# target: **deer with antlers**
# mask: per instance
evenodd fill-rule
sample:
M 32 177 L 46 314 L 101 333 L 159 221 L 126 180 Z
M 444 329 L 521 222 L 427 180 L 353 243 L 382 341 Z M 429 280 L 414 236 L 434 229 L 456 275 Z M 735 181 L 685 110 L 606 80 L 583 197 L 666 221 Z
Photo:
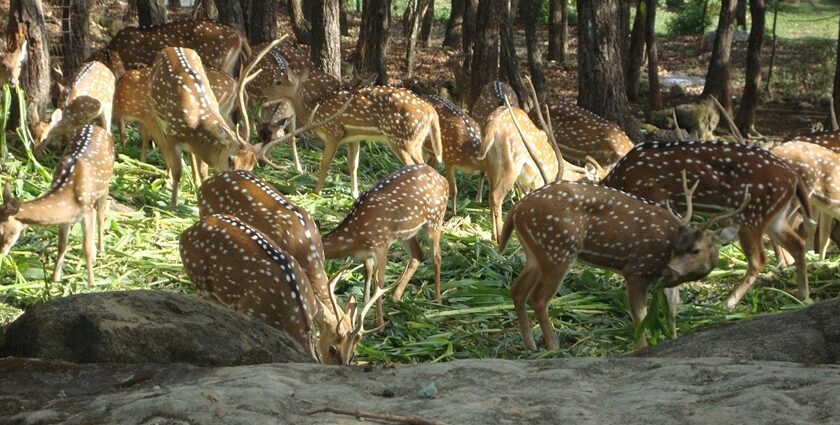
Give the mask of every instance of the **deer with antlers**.
M 84 255 L 86 260 L 88 286 L 94 285 L 93 265 L 96 255 L 94 236 L 94 219 L 98 230 L 98 248 L 100 253 L 104 252 L 104 229 L 105 211 L 114 160 L 114 150 L 110 133 L 98 126 L 86 125 L 76 130 L 55 170 L 49 190 L 38 198 L 24 203 L 12 196 L 11 187 L 7 181 L 4 189 L 3 204 L 0 210 L 0 253 L 7 255 L 25 228 L 34 225 L 58 225 L 58 253 L 52 279 L 55 283 L 61 279 L 63 261 L 68 248 L 69 234 L 72 225 L 82 222 Z
M 109 52 L 117 52 L 122 59 L 126 70 L 136 69 L 153 66 L 159 52 L 165 48 L 177 46 L 194 50 L 201 59 L 204 65 L 225 71 L 230 75 L 236 75 L 238 59 L 252 55 L 250 49 L 243 34 L 233 28 L 212 21 L 202 20 L 183 20 L 150 27 L 139 28 L 135 27 L 124 28 L 115 35 L 104 49 L 94 54 L 93 58 L 108 63 L 105 58 Z
M 625 280 L 632 319 L 637 330 L 647 314 L 646 294 L 660 279 L 666 290 L 673 326 L 675 322 L 677 293 L 675 287 L 680 283 L 703 278 L 715 268 L 718 257 L 717 243 L 724 244 L 735 239 L 737 226 L 710 232 L 709 226 L 741 213 L 748 206 L 750 198 L 749 186 L 742 194 L 743 198 L 738 208 L 713 218 L 702 228 L 691 227 L 692 197 L 700 181 L 689 187 L 683 171 L 683 184 L 687 213 L 681 218 L 667 209 L 617 190 L 587 183 L 571 182 L 555 182 L 542 187 L 525 196 L 507 215 L 500 239 L 500 252 L 503 252 L 515 228 L 526 256 L 526 265 L 511 290 L 520 330 L 526 348 L 536 350 L 526 309 L 526 300 L 535 311 L 548 350 L 560 349 L 547 308 L 576 260 L 621 273 Z M 638 338 L 639 348 L 647 345 L 645 335 Z
M 0 55 L 0 87 L 4 84 L 9 83 L 14 86 L 18 85 L 23 63 L 26 60 L 27 54 L 28 43 L 25 37 L 25 31 L 24 26 L 18 24 L 17 30 L 7 33 L 6 44 L 6 52 Z
M 424 230 L 427 235 L 432 252 L 435 278 L 435 300 L 440 303 L 442 299 L 440 284 L 441 258 L 439 243 L 449 193 L 446 179 L 428 165 L 419 164 L 405 167 L 395 172 L 359 197 L 345 219 L 332 231 L 323 238 L 324 253 L 327 259 L 343 257 L 365 258 L 366 281 L 365 290 L 366 300 L 370 291 L 371 278 L 378 289 L 383 287 L 388 250 L 395 241 L 406 241 L 411 258 L 395 287 L 393 297 L 396 301 L 401 298 L 407 284 L 418 268 L 423 256 L 417 237 L 419 231 Z M 377 318 L 380 325 L 384 324 L 382 305 L 377 303 Z
M 41 152 L 46 146 L 50 138 L 61 136 L 73 132 L 79 127 L 98 119 L 105 130 L 110 131 L 111 125 L 112 104 L 115 86 L 115 77 L 111 70 L 102 63 L 96 61 L 83 64 L 74 77 L 62 105 L 54 111 L 49 122 L 40 122 L 39 117 L 33 117 L 33 133 L 36 143 L 35 152 Z
M 321 346 L 330 333 L 331 325 L 319 320 L 324 314 L 325 306 L 319 303 L 303 268 L 293 255 L 276 245 L 272 239 L 260 231 L 234 216 L 219 214 L 213 214 L 204 217 L 182 233 L 179 246 L 184 269 L 200 295 L 204 297 L 263 321 L 271 326 L 284 331 L 310 350 L 313 358 L 325 363 L 349 364 L 356 345 L 364 334 L 371 332 L 364 329 L 364 318 L 373 303 L 386 292 L 380 289 L 356 316 L 356 297 L 349 298 L 344 313 L 351 318 L 349 325 L 352 329 L 341 346 L 329 345 L 329 357 L 325 358 L 319 349 L 313 326 L 318 323 L 321 333 Z
M 506 102 L 513 107 L 520 107 L 518 96 L 511 86 L 498 80 L 495 80 L 485 85 L 482 89 L 476 101 L 470 109 L 470 114 L 479 124 L 484 125 L 491 114 L 498 108 L 506 105 Z
M 348 162 L 350 169 L 353 196 L 359 196 L 357 173 L 361 140 L 373 140 L 385 142 L 405 165 L 424 163 L 423 142 L 428 138 L 437 161 L 442 161 L 442 147 L 438 117 L 433 107 L 407 89 L 377 86 L 348 89 L 337 89 L 339 84 L 337 80 L 313 66 L 304 66 L 297 70 L 288 68 L 278 81 L 262 94 L 271 102 L 286 100 L 292 105 L 296 119 L 306 124 L 333 114 L 346 103 L 350 102 L 346 112 L 326 124 L 315 129 L 314 133 L 325 142 L 325 147 L 315 192 L 320 194 L 330 165 L 340 143 L 348 143 Z
M 766 232 L 770 238 L 792 254 L 796 262 L 798 294 L 802 300 L 807 300 L 809 296 L 805 257 L 805 242 L 789 225 L 787 217 L 794 206 L 794 197 L 802 207 L 807 220 L 811 217 L 807 188 L 798 174 L 780 159 L 760 148 L 734 143 L 692 143 L 643 143 L 635 147 L 618 163 L 601 183 L 661 204 L 667 201 L 678 202 L 681 189 L 679 170 L 686 170 L 689 180 L 699 180 L 701 189 L 694 197 L 695 206 L 700 213 L 714 213 L 736 207 L 747 188 L 751 188 L 751 201 L 733 219 L 740 225 L 739 239 L 748 263 L 748 269 L 742 281 L 728 297 L 725 306 L 733 308 L 753 284 L 767 260 L 762 244 L 762 235 Z

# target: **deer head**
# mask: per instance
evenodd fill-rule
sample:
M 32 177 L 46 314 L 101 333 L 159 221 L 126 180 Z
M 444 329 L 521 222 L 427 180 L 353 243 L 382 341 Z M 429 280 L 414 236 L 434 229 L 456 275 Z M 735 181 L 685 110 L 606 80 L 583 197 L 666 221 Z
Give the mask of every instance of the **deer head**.
M 3 193 L 3 203 L 0 212 L 0 254 L 7 256 L 11 248 L 17 241 L 25 225 L 15 217 L 19 210 L 21 205 L 21 201 L 12 195 L 10 182 L 6 182 Z
M 24 27 L 19 25 L 16 30 L 7 35 L 7 52 L 3 54 L 0 63 L 0 85 L 7 83 L 16 86 L 18 85 L 23 63 L 27 57 L 27 52 L 28 42 L 25 37 Z

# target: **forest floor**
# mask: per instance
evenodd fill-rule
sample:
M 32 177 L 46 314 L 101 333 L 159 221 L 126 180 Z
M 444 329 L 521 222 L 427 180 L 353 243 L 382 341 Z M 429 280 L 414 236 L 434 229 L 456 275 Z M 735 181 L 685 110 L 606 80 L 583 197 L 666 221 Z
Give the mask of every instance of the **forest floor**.
M 474 201 L 477 177 L 459 177 L 459 215 L 447 217 L 442 244 L 444 305 L 432 303 L 432 264 L 423 262 L 401 302 L 385 302 L 388 328 L 366 338 L 359 347 L 359 360 L 381 363 L 403 363 L 491 357 L 518 358 L 619 355 L 633 350 L 635 338 L 621 276 L 589 267 L 575 266 L 551 305 L 551 314 L 560 336 L 561 351 L 530 353 L 523 350 L 508 288 L 524 266 L 515 242 L 503 256 L 491 242 L 487 205 Z M 55 257 L 56 228 L 28 228 L 10 254 L 0 260 L 0 326 L 12 320 L 27 306 L 51 298 L 82 292 L 149 288 L 188 293 L 194 292 L 181 266 L 177 243 L 181 232 L 197 220 L 195 188 L 189 178 L 183 178 L 180 205 L 174 212 L 167 207 L 169 195 L 161 156 L 153 152 L 148 164 L 140 163 L 137 136 L 132 130 L 129 144 L 119 146 L 111 189 L 112 203 L 106 234 L 106 253 L 96 260 L 96 287 L 87 289 L 78 225 L 73 231 L 62 283 L 47 283 Z M 827 116 L 826 96 L 831 92 L 835 38 L 786 37 L 779 40 L 776 63 L 775 100 L 759 107 L 757 130 L 778 139 L 807 132 L 810 124 Z M 773 254 L 757 285 L 732 312 L 723 307 L 723 298 L 746 271 L 743 253 L 737 245 L 722 248 L 719 265 L 704 281 L 683 285 L 683 301 L 677 318 L 680 334 L 757 314 L 803 307 L 795 295 L 794 270 L 776 268 Z M 321 152 L 304 143 L 301 149 L 305 173 L 258 168 L 257 173 L 314 215 L 324 234 L 342 219 L 352 204 L 345 160 L 339 156 L 333 165 L 322 197 L 312 193 Z M 54 152 L 42 160 L 46 176 L 28 157 L 20 143 L 12 142 L 14 158 L 1 165 L 4 178 L 12 177 L 16 195 L 30 200 L 49 186 L 48 172 L 58 159 Z M 661 73 L 673 72 L 703 78 L 709 53 L 700 51 L 700 37 L 661 37 Z M 447 82 L 453 79 L 444 65 L 449 56 L 441 45 L 443 22 L 436 22 L 431 48 L 419 47 L 415 76 L 424 81 Z M 370 187 L 401 165 L 384 144 L 365 143 L 359 175 L 361 188 Z M 840 290 L 839 254 L 834 253 L 824 262 L 809 254 L 809 274 L 814 300 L 834 298 Z M 577 89 L 574 26 L 566 64 L 547 63 L 547 74 L 552 96 L 574 100 Z M 388 69 L 395 78 L 405 73 L 403 59 L 405 44 L 399 23 L 394 23 Z M 338 284 L 339 300 L 361 292 L 362 271 L 360 262 Z M 394 246 L 385 279 L 390 282 L 400 275 L 407 257 L 402 247 Z M 743 79 L 744 45 L 736 45 L 733 58 L 736 94 Z M 290 164 L 290 150 L 281 146 L 274 153 L 276 163 Z M 343 52 L 347 57 L 355 44 L 355 36 L 342 37 Z M 641 118 L 645 101 L 632 104 L 636 115 Z M 328 263 L 329 274 L 340 268 L 342 261 Z M 521 69 L 526 69 L 524 46 L 520 46 Z M 281 34 L 288 32 L 288 19 L 281 19 Z M 523 28 L 517 28 L 519 40 L 524 43 Z M 837 34 L 837 19 L 832 30 L 819 32 Z M 358 24 L 358 15 L 352 14 L 351 22 Z

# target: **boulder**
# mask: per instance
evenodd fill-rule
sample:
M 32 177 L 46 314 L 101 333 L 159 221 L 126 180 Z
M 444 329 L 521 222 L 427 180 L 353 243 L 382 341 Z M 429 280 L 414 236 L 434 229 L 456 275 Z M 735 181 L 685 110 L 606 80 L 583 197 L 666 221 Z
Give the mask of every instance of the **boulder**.
M 31 307 L 5 330 L 5 340 L 0 347 L 0 356 L 32 357 L 82 363 L 118 362 L 123 363 L 189 363 L 202 366 L 214 366 L 288 362 L 312 362 L 309 353 L 287 334 L 242 314 L 196 297 L 161 291 L 121 291 L 84 294 L 55 299 Z
M 840 363 L 840 327 L 837 322 L 840 315 L 840 299 L 832 299 L 815 304 L 801 310 L 764 315 L 716 327 L 708 330 L 681 336 L 677 338 L 640 351 L 634 355 L 644 357 L 676 357 L 685 358 L 708 357 L 726 357 L 742 360 L 762 360 L 783 361 L 814 364 L 833 364 Z
M 693 140 L 717 140 L 713 132 L 717 128 L 720 118 L 716 108 L 711 98 L 705 98 L 696 102 L 678 105 L 674 108 L 668 108 L 653 112 L 651 115 L 651 123 L 662 129 L 675 129 L 673 118 L 675 114 L 681 129 L 689 132 Z

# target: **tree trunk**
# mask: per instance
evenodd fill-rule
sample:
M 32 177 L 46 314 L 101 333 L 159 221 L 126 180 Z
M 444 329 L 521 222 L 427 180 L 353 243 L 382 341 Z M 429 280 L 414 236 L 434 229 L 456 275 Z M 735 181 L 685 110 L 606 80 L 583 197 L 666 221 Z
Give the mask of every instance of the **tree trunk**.
M 278 37 L 277 28 L 277 20 L 274 11 L 280 6 L 276 0 L 251 0 L 248 28 L 248 40 L 251 45 L 255 45 L 272 41 Z
M 142 27 L 156 26 L 166 23 L 166 17 L 167 13 L 165 0 L 137 0 L 136 3 L 139 25 Z
M 730 64 L 731 48 L 733 36 L 733 27 L 735 11 L 737 0 L 722 0 L 720 16 L 712 53 L 706 78 L 703 95 L 714 95 L 727 111 L 731 111 L 731 87 Z
M 658 76 L 658 58 L 655 33 L 655 25 L 657 0 L 645 0 L 647 8 L 646 13 L 645 38 L 647 47 L 646 51 L 648 59 L 649 98 L 649 113 L 662 108 L 662 101 Z
M 348 16 L 346 8 L 346 0 L 340 0 L 339 3 L 340 12 L 339 17 L 340 33 L 344 36 L 350 35 L 349 27 L 349 23 Z
M 772 80 L 775 62 L 777 42 L 777 21 L 779 6 L 778 2 L 772 2 L 773 6 L 773 22 L 771 31 L 772 33 L 772 45 L 770 59 L 768 69 L 768 76 L 766 82 L 765 90 L 767 91 L 769 97 L 772 99 L 773 95 L 771 82 Z M 835 91 L 837 86 L 837 77 L 835 74 Z M 840 52 L 838 52 L 838 58 L 840 58 Z M 840 35 L 838 35 L 838 39 L 840 42 Z
M 63 75 L 69 76 L 74 75 L 76 71 L 84 62 L 88 58 L 90 42 L 88 25 L 89 19 L 89 0 L 63 0 L 62 9 L 62 42 L 65 55 L 63 59 L 62 68 Z
M 242 5 L 240 4 L 240 0 L 216 0 L 216 7 L 218 11 L 219 18 L 219 22 L 232 27 L 238 30 L 244 34 L 246 33 L 246 29 L 244 15 Z
M 433 25 L 434 13 L 434 0 L 430 0 L 429 4 L 423 17 L 421 30 L 420 33 L 420 39 L 424 47 L 430 47 L 431 39 L 431 34 Z
M 473 105 L 485 84 L 498 79 L 499 57 L 499 37 L 502 14 L 498 12 L 505 10 L 507 1 L 503 0 L 479 0 L 475 16 L 475 26 L 474 43 L 472 51 L 471 67 L 464 69 L 468 70 L 469 80 L 469 88 L 466 94 L 467 105 Z
M 356 69 L 360 75 L 367 70 L 377 74 L 376 83 L 385 86 L 388 82 L 386 62 L 389 41 L 390 17 L 391 0 L 364 0 L 364 6 L 359 36 L 356 46 Z
M 338 0 L 310 1 L 311 11 L 311 29 L 310 38 L 311 42 L 310 57 L 311 61 L 325 72 L 341 80 L 341 60 Z
M 463 75 L 469 75 L 471 71 L 474 51 L 473 47 L 475 42 L 477 29 L 476 20 L 478 5 L 478 0 L 464 0 L 462 35 L 462 51 L 464 56 Z M 467 95 L 468 93 L 463 94 Z
M 633 4 L 633 0 L 620 0 L 620 29 L 622 44 L 622 52 L 626 53 L 622 56 L 625 64 L 626 64 L 627 58 L 626 52 L 628 51 L 630 42 L 631 28 L 630 26 L 631 22 L 631 14 L 630 12 Z
M 47 33 L 41 1 L 37 0 L 11 0 L 7 28 L 7 33 L 16 32 L 19 26 L 23 26 L 28 44 L 27 57 L 23 64 L 20 79 L 20 84 L 25 93 L 27 104 L 27 113 L 32 118 L 47 118 L 46 109 L 50 96 L 50 61 L 48 48 Z
M 644 58 L 646 25 L 645 12 L 646 7 L 644 2 L 640 1 L 637 6 L 630 41 L 630 45 L 625 63 L 626 63 L 625 73 L 628 99 L 634 101 L 638 99 L 641 74 L 641 68 Z
M 746 29 L 746 18 L 747 4 L 747 0 L 737 0 L 736 13 L 736 27 L 741 27 Z
M 544 104 L 547 88 L 546 79 L 543 67 L 543 59 L 541 50 L 539 44 L 539 40 L 535 31 L 525 30 L 529 69 L 532 82 L 537 93 L 540 104 Z M 538 17 L 538 13 L 541 2 L 540 0 L 522 0 L 522 14 L 527 28 L 536 28 L 539 26 Z
M 292 28 L 298 43 L 307 44 L 309 43 L 310 25 L 307 15 L 304 11 L 309 9 L 304 9 L 303 0 L 289 0 L 289 7 L 292 24 Z
M 548 59 L 562 63 L 565 61 L 568 48 L 568 0 L 549 0 L 549 36 Z
M 507 76 L 508 82 L 517 94 L 520 104 L 525 111 L 529 111 L 532 104 L 530 97 L 521 77 L 521 73 L 519 67 L 519 60 L 515 48 L 515 42 L 513 28 L 513 22 L 516 12 L 514 0 L 506 1 L 507 5 L 502 14 L 501 34 L 501 47 L 500 51 L 501 57 L 500 64 L 501 68 L 500 73 Z
M 639 140 L 641 135 L 637 125 L 627 108 L 627 99 L 620 51 L 622 44 L 619 35 L 619 11 L 618 0 L 577 0 L 578 11 L 579 75 L 578 105 L 604 118 L 618 123 L 632 140 Z
M 449 18 L 447 21 L 443 43 L 443 46 L 458 49 L 461 45 L 462 30 L 465 4 L 468 0 L 452 0 L 451 5 L 451 10 Z
M 764 35 L 766 8 L 765 0 L 750 0 L 750 6 L 751 26 L 747 54 L 747 61 L 744 90 L 738 113 L 735 118 L 735 122 L 742 133 L 748 134 L 754 131 L 755 116 L 758 103 L 758 95 L 761 82 L 761 51 Z
M 416 0 L 409 6 L 414 8 L 406 11 L 408 15 L 407 26 L 408 31 L 407 35 L 406 64 L 408 78 L 412 77 L 417 42 L 420 37 L 420 33 L 423 17 L 430 5 L 431 0 Z

